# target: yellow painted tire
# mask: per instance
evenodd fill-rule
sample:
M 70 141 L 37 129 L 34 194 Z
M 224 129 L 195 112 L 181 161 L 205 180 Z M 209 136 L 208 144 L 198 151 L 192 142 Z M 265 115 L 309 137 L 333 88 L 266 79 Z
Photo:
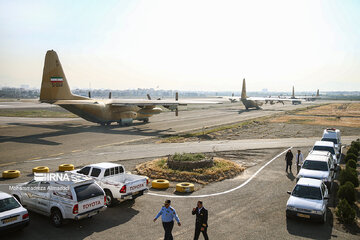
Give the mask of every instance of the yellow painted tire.
M 10 179 L 12 178 L 16 178 L 20 176 L 20 171 L 18 170 L 5 170 L 7 171 L 3 171 L 2 174 L 2 178 Z
M 74 165 L 72 164 L 62 164 L 60 165 L 59 166 L 59 171 L 70 171 L 74 170 Z
M 184 183 L 178 183 L 176 186 L 176 191 L 179 192 L 187 193 L 190 192 L 194 192 L 194 184 L 186 182 L 182 182 Z
M 152 188 L 159 189 L 165 189 L 169 188 L 169 181 L 164 179 L 156 179 L 152 181 Z
M 49 172 L 49 168 L 45 166 L 37 166 L 39 167 L 34 167 L 32 170 L 33 173 L 47 173 Z

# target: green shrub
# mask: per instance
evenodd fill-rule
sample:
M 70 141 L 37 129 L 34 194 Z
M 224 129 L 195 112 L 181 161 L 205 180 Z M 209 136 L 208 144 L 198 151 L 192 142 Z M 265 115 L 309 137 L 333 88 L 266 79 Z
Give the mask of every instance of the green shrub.
M 351 147 L 355 147 L 354 148 L 358 150 L 356 151 L 360 151 L 360 142 L 358 141 L 354 141 L 351 143 Z
M 341 185 L 339 189 L 337 194 L 339 199 L 346 199 L 348 203 L 349 203 L 353 204 L 356 200 L 356 194 L 355 190 L 354 185 L 353 183 L 348 181 L 343 185 Z
M 358 154 L 359 150 L 358 152 L 357 148 L 354 147 L 350 147 L 347 152 L 347 156 L 349 154 L 354 154 L 356 156 L 355 161 L 357 158 Z
M 356 213 L 354 208 L 348 203 L 346 199 L 342 199 L 339 203 L 335 211 L 336 215 L 342 223 L 343 222 L 349 224 L 353 223 L 355 219 L 355 215 Z
M 347 161 L 346 166 L 347 168 L 350 167 L 354 169 L 358 168 L 357 167 L 357 164 L 355 160 L 351 159 Z
M 180 154 L 181 153 L 175 153 L 172 158 L 175 161 L 199 161 L 205 158 L 205 155 L 203 154 L 184 153 Z
M 357 187 L 359 186 L 359 182 L 356 170 L 350 167 L 348 167 L 344 169 L 346 170 L 341 170 L 339 180 L 340 180 L 340 184 L 342 185 L 349 181 L 349 182 L 353 183 L 354 186 Z
M 355 160 L 356 162 L 357 160 L 357 156 L 355 154 L 351 153 L 347 153 L 345 157 L 345 162 L 346 162 L 351 159 Z

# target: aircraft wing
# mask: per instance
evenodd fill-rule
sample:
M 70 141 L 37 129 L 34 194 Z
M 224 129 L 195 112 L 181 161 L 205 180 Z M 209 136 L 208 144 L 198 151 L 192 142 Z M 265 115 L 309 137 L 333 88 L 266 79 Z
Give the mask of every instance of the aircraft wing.
M 246 100 L 261 101 L 287 101 L 291 102 L 296 101 L 303 101 L 300 99 L 296 99 L 284 98 L 280 98 L 264 97 L 249 97 L 245 99 L 248 99 Z
M 100 99 L 98 100 L 94 99 L 91 99 L 87 100 L 58 100 L 50 103 L 60 105 L 67 105 L 90 104 L 103 104 L 117 106 L 152 106 L 156 105 L 171 106 L 185 106 L 188 104 L 221 104 L 221 102 L 205 101 L 198 101 L 194 100 L 190 101 L 182 100 L 178 101 L 174 100 L 153 100 L 131 99 Z
M 182 100 L 177 101 L 175 100 L 149 100 L 129 99 L 114 99 L 106 102 L 106 104 L 116 106 L 129 106 L 133 105 L 140 106 L 151 106 L 155 105 L 170 106 L 185 106 L 189 104 L 221 104 L 221 102 L 206 101 L 202 101 L 190 100 L 192 101 Z

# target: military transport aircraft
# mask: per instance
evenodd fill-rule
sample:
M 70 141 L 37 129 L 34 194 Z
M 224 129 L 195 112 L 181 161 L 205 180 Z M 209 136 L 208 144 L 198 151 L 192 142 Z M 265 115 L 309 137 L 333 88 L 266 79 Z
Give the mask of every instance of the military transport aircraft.
M 273 97 L 248 97 L 246 93 L 246 86 L 245 79 L 243 79 L 242 91 L 240 100 L 244 105 L 247 110 L 250 108 L 252 108 L 261 109 L 260 105 L 261 107 L 265 102 L 265 104 L 270 103 L 271 105 L 276 103 L 280 103 L 284 104 L 284 101 L 288 101 L 293 103 L 294 104 L 299 104 L 299 101 L 301 104 L 301 100 L 297 99 L 279 98 L 278 96 L 277 98 Z
M 320 99 L 321 99 L 319 92 L 319 89 L 317 89 L 316 95 L 309 95 L 299 96 L 295 96 L 295 92 L 294 87 L 293 85 L 292 92 L 292 96 L 290 98 L 291 99 L 297 99 L 300 101 L 293 101 L 293 104 L 300 104 L 301 102 L 301 100 L 310 101 L 314 101 Z M 286 98 L 290 99 L 288 96 L 282 96 L 281 98 L 287 99 Z
M 163 100 L 121 99 L 112 99 L 96 100 L 89 97 L 85 97 L 72 94 L 57 54 L 54 50 L 49 50 L 46 54 L 43 72 L 42 83 L 40 93 L 40 101 L 46 103 L 59 105 L 61 107 L 71 112 L 88 121 L 101 124 L 102 125 L 109 125 L 113 122 L 117 122 L 121 125 L 128 125 L 132 124 L 133 120 L 138 120 L 147 123 L 152 115 L 162 113 L 162 108 L 155 106 L 162 106 L 173 111 L 178 115 L 178 106 L 183 106 L 189 104 L 215 104 L 221 102 L 179 101 L 178 98 L 178 93 L 176 93 L 175 100 Z

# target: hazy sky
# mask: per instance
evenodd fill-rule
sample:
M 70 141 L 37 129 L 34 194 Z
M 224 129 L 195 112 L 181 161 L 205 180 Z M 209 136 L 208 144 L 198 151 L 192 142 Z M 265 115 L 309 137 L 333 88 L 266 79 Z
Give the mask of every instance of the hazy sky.
M 40 88 L 44 58 L 46 50 L 53 49 L 58 53 L 71 88 L 82 87 L 121 89 L 136 88 L 152 88 L 190 90 L 236 90 L 240 91 L 242 78 L 246 78 L 248 91 L 254 91 L 266 88 L 272 91 L 290 91 L 293 84 L 298 91 L 327 90 L 360 90 L 360 1 L 339 0 L 279 1 L 228 1 L 224 0 L 214 1 L 171 1 L 167 0 L 161 1 L 63 1 L 30 1 L 0 0 L 0 86 L 18 86 L 25 84 Z

